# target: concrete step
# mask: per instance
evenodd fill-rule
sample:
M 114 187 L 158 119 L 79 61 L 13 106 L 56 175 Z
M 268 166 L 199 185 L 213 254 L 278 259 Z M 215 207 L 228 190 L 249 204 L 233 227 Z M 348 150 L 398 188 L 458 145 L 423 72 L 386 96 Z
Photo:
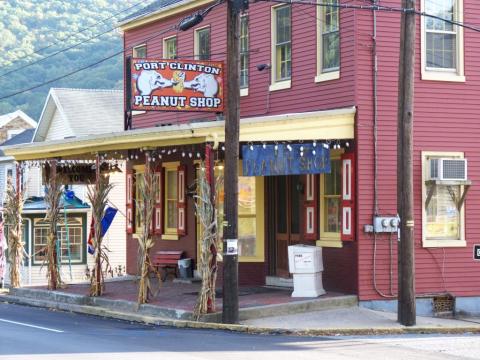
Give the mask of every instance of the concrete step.
M 184 310 L 167 308 L 154 305 L 146 304 L 139 305 L 135 302 L 123 300 L 116 300 L 99 297 L 92 297 L 83 295 L 29 288 L 10 289 L 10 294 L 2 297 L 8 300 L 8 298 L 17 301 L 35 306 L 40 306 L 58 308 L 65 310 L 76 311 L 75 309 L 82 306 L 95 307 L 107 311 L 136 314 L 140 316 L 148 316 L 159 317 L 164 319 L 193 320 L 193 312 Z M 332 297 L 322 297 L 309 300 L 296 301 L 280 304 L 267 305 L 247 307 L 239 309 L 239 317 L 241 321 L 245 320 L 315 311 L 327 309 L 357 306 L 358 302 L 356 295 L 343 295 Z M 202 316 L 201 321 L 210 322 L 221 322 L 222 313 L 209 314 Z

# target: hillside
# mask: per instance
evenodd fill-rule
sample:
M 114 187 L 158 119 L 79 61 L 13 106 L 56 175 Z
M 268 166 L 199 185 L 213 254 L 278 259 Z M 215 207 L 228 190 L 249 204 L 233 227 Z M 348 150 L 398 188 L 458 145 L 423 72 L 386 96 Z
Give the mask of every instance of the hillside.
M 122 49 L 122 38 L 118 31 L 106 32 L 113 28 L 118 20 L 148 5 L 152 1 L 126 0 L 39 0 L 33 1 L 8 0 L 0 2 L 0 97 L 37 85 L 102 59 Z M 21 109 L 38 121 L 49 87 L 101 88 L 122 88 L 122 57 L 119 55 L 102 63 L 95 67 L 34 90 L 5 99 L 0 100 L 0 114 Z M 108 33 L 72 49 L 39 62 L 23 69 L 18 68 L 57 52 L 69 46 L 104 32 Z M 110 19 L 73 36 L 71 32 L 78 32 L 106 18 Z M 57 41 L 57 45 L 49 46 Z M 40 54 L 32 54 L 35 50 Z M 119 14 L 112 18 L 113 14 Z

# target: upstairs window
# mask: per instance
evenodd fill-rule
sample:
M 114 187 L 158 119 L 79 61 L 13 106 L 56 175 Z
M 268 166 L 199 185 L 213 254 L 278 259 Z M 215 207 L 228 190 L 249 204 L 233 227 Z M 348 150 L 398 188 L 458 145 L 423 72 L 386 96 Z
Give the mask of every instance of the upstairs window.
M 339 18 L 339 7 L 331 6 L 318 6 L 317 17 L 317 28 L 318 26 L 317 38 L 318 42 L 317 47 L 317 53 L 318 60 L 316 81 L 324 81 L 339 78 L 340 56 Z M 334 5 L 338 4 L 338 0 L 318 0 L 325 4 L 330 4 Z
M 198 60 L 210 60 L 211 53 L 210 52 L 210 29 L 208 26 L 207 28 L 203 28 L 195 30 L 195 58 Z
M 240 24 L 240 88 L 244 89 L 248 87 L 248 78 L 249 74 L 248 70 L 249 62 L 249 44 L 248 21 L 248 16 L 246 15 L 241 17 Z
M 291 18 L 291 5 L 283 5 L 281 6 L 276 6 L 272 8 L 272 84 L 269 90 L 278 90 L 288 88 L 291 86 Z
M 463 32 L 462 28 L 442 20 L 426 16 L 422 18 L 422 78 L 428 80 L 439 80 L 464 81 L 463 58 Z M 462 0 L 423 0 L 422 2 L 425 13 L 439 17 L 451 21 L 463 22 L 463 8 Z
M 176 59 L 177 57 L 177 38 L 178 37 L 174 36 L 169 38 L 164 39 L 163 44 L 164 53 L 163 56 L 166 59 Z
M 146 44 L 142 44 L 142 45 L 135 46 L 132 50 L 132 54 L 133 58 L 146 58 L 147 56 L 147 49 Z

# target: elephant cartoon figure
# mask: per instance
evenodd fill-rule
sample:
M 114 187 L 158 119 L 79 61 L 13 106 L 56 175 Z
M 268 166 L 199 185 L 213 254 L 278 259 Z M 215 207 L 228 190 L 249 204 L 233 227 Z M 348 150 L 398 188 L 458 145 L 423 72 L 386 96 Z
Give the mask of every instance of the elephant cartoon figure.
M 184 88 L 188 89 L 192 89 L 196 91 L 202 92 L 205 97 L 214 97 L 217 93 L 219 88 L 218 83 L 215 78 L 212 74 L 198 74 L 193 80 L 184 82 Z
M 140 74 L 137 79 L 137 87 L 141 95 L 150 95 L 155 89 L 171 87 L 175 84 L 173 81 L 165 78 L 159 73 L 153 70 L 143 70 Z

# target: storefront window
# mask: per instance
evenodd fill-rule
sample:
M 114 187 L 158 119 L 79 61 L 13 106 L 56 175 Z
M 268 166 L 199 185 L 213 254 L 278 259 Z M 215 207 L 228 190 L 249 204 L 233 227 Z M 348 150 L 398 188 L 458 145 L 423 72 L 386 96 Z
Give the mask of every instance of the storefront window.
M 175 169 L 168 169 L 168 167 L 165 171 L 165 184 L 166 188 L 165 199 L 165 215 L 166 233 L 177 233 L 177 170 Z
M 453 198 L 458 199 L 460 192 L 460 186 L 450 186 L 451 195 L 446 186 L 437 186 L 426 210 L 427 217 L 426 232 L 426 240 L 455 240 L 460 238 L 460 214 L 454 201 Z M 432 185 L 428 185 L 427 188 L 427 193 L 429 192 Z
M 259 198 L 260 190 L 263 196 L 263 186 L 259 187 L 264 178 L 248 177 L 239 176 L 238 181 L 238 253 L 240 260 L 253 261 L 252 259 L 263 258 L 263 210 L 258 208 L 259 204 L 263 204 L 263 197 Z M 221 182 L 221 187 L 218 191 L 217 205 L 218 213 L 217 222 L 219 225 L 219 237 L 223 240 L 224 201 L 224 189 L 223 182 Z M 223 167 L 215 167 L 215 178 L 223 174 Z M 201 230 L 197 233 L 201 234 Z M 222 245 L 220 244 L 220 252 Z
M 341 161 L 337 159 L 335 160 L 331 160 L 331 172 L 327 174 L 323 174 L 323 180 L 321 184 L 322 187 L 321 192 L 321 212 L 322 220 L 321 224 L 322 228 L 322 233 L 329 233 L 340 234 L 341 228 L 341 202 L 340 204 L 341 196 Z
M 143 198 L 141 194 L 140 188 L 140 184 L 144 181 L 144 173 L 142 172 L 137 171 L 135 177 L 135 212 L 135 216 L 136 232 L 138 233 L 142 233 L 143 231 L 143 224 L 142 217 L 140 212 L 145 210 L 144 209 L 144 203 Z

